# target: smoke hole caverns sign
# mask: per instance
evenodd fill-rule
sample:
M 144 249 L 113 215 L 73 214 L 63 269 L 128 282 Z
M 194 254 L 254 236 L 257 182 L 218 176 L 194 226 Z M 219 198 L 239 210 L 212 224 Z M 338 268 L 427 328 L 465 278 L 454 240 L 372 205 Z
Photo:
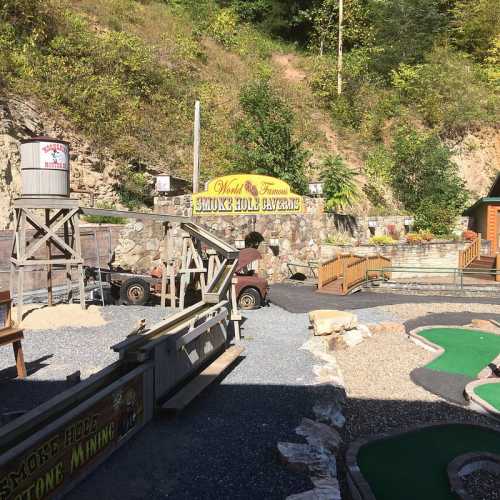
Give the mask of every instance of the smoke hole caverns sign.
M 207 191 L 199 193 L 193 195 L 193 215 L 219 215 L 262 214 L 290 214 L 303 212 L 303 201 L 302 197 L 291 192 L 290 186 L 282 180 L 266 176 L 240 174 L 216 178 L 209 182 Z

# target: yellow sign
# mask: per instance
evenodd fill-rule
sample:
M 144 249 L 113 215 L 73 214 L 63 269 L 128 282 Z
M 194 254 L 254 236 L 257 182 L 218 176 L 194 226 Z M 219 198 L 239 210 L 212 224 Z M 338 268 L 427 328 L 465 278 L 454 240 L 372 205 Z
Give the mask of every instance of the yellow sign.
M 289 184 L 279 179 L 261 175 L 238 174 L 220 177 L 209 182 L 207 191 L 193 194 L 193 215 L 229 215 L 252 214 L 290 214 L 303 212 L 303 200 L 301 196 L 292 193 Z

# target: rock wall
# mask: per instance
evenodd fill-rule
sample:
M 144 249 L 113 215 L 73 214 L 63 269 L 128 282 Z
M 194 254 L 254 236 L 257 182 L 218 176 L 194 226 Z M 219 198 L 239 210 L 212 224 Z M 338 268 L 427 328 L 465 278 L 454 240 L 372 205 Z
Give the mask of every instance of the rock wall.
M 339 254 L 353 253 L 357 255 L 365 256 L 374 255 L 381 255 L 391 259 L 392 267 L 421 267 L 444 268 L 456 268 L 458 265 L 458 259 L 459 251 L 465 247 L 465 243 L 447 242 L 432 243 L 417 245 L 389 245 L 385 246 L 363 245 L 359 246 L 345 245 L 340 246 L 326 245 L 321 245 L 321 259 L 324 261 L 329 260 Z M 399 272 L 394 274 L 394 278 L 420 277 L 418 276 L 429 277 L 429 273 L 407 272 Z
M 296 272 L 302 272 L 307 275 L 309 271 L 307 267 L 309 263 L 327 259 L 332 257 L 326 249 L 338 249 L 342 247 L 323 246 L 324 242 L 338 235 L 346 236 L 353 241 L 366 241 L 371 235 L 368 224 L 375 222 L 377 234 L 386 234 L 389 226 L 396 225 L 403 233 L 405 217 L 400 216 L 356 219 L 352 216 L 324 213 L 324 200 L 315 198 L 304 198 L 305 213 L 297 215 L 194 216 L 193 221 L 211 231 L 221 238 L 233 244 L 239 240 L 244 240 L 252 233 L 257 233 L 262 239 L 259 249 L 263 257 L 259 264 L 259 273 L 267 275 L 269 282 L 277 282 Z M 122 232 L 119 245 L 116 251 L 116 264 L 137 272 L 144 272 L 155 266 L 159 261 L 163 231 L 163 224 L 138 222 L 127 225 Z M 432 250 L 403 246 L 396 246 L 383 251 L 401 253 L 394 261 L 404 265 L 455 267 L 458 257 L 457 245 L 439 246 Z M 156 197 L 155 202 L 155 212 L 192 217 L 191 195 L 171 197 Z M 180 255 L 181 231 L 177 224 L 172 229 L 176 255 Z M 357 254 L 363 247 L 352 245 L 343 249 Z M 460 220 L 458 224 L 459 228 L 468 222 Z M 377 247 L 371 246 L 367 252 L 374 252 Z M 272 240 L 277 240 L 278 246 L 271 246 Z

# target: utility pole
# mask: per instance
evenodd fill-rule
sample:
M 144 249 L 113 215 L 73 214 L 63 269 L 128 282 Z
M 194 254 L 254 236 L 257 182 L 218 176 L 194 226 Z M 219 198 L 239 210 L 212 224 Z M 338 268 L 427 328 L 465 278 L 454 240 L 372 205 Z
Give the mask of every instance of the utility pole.
M 339 0 L 339 15 L 338 38 L 338 58 L 337 67 L 338 77 L 337 94 L 341 96 L 342 90 L 342 66 L 343 60 L 342 62 L 343 50 L 343 0 Z
M 200 118 L 201 116 L 200 101 L 196 99 L 195 106 L 194 131 L 194 140 L 193 163 L 193 176 L 192 180 L 193 184 L 193 193 L 199 193 L 200 162 Z

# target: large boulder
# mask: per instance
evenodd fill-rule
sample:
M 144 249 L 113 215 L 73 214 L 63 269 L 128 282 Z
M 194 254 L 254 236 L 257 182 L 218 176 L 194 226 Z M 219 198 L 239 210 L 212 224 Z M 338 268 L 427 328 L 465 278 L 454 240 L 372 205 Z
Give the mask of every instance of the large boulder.
M 346 331 L 351 330 L 357 327 L 357 316 L 354 314 L 349 312 L 334 310 L 316 310 L 309 313 L 309 319 L 313 326 L 314 335 L 319 336 L 329 335 Z

